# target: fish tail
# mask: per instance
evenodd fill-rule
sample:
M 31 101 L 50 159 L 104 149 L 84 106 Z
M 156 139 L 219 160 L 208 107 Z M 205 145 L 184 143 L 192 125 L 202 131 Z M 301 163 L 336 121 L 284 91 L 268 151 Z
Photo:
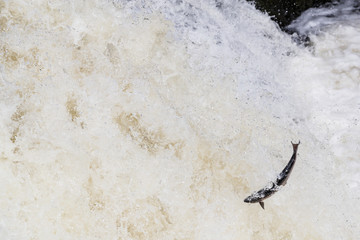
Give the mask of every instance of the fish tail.
M 300 140 L 298 143 L 295 143 L 291 142 L 291 145 L 292 143 L 294 153 L 297 152 L 298 145 L 300 144 Z

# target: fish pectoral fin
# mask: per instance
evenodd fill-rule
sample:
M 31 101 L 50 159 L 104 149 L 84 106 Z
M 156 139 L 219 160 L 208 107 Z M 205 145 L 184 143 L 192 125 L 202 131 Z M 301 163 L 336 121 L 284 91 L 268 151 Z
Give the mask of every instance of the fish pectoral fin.
M 264 202 L 259 202 L 259 203 L 264 210 L 265 210 L 264 206 Z

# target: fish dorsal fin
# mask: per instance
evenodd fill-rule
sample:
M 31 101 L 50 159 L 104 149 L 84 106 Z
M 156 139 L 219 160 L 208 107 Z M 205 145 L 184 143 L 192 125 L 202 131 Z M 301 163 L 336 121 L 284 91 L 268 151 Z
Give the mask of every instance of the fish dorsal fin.
M 259 203 L 264 210 L 265 210 L 264 206 L 264 202 L 259 202 Z

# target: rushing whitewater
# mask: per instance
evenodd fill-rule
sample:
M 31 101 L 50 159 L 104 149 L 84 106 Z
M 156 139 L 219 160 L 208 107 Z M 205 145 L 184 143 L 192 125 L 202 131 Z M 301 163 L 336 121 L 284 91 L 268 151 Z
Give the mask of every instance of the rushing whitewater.
M 245 1 L 135 1 L 90 0 L 86 1 L 0 0 L 0 239 L 199 239 L 294 239 L 357 239 L 359 234 L 360 163 L 359 135 L 360 97 L 359 93 L 360 65 L 360 24 L 348 23 L 334 24 L 311 35 L 312 50 L 299 47 L 267 17 Z M 300 140 L 302 144 L 297 163 L 287 187 L 269 199 L 266 210 L 242 202 L 248 193 L 274 178 L 288 160 L 291 150 L 288 143 Z

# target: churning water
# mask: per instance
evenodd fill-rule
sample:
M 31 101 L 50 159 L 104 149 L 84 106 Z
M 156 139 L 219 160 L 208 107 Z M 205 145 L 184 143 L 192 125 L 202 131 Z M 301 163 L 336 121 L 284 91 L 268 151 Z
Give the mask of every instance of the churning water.
M 354 10 L 341 17 L 335 13 L 304 16 L 291 27 L 311 26 L 305 31 L 313 42 L 309 48 L 298 46 L 267 17 L 245 1 L 207 1 L 189 0 L 117 1 L 95 0 L 81 1 L 1 0 L 0 5 L 0 190 L 0 239 L 199 239 L 253 240 L 258 239 L 300 240 L 357 239 L 359 235 L 360 160 L 360 23 L 354 1 L 345 2 Z M 291 141 L 301 140 L 297 163 L 286 186 L 265 202 L 265 211 L 257 204 L 245 204 L 244 198 L 276 177 L 292 156 Z M 323 10 L 344 6 L 340 4 Z

